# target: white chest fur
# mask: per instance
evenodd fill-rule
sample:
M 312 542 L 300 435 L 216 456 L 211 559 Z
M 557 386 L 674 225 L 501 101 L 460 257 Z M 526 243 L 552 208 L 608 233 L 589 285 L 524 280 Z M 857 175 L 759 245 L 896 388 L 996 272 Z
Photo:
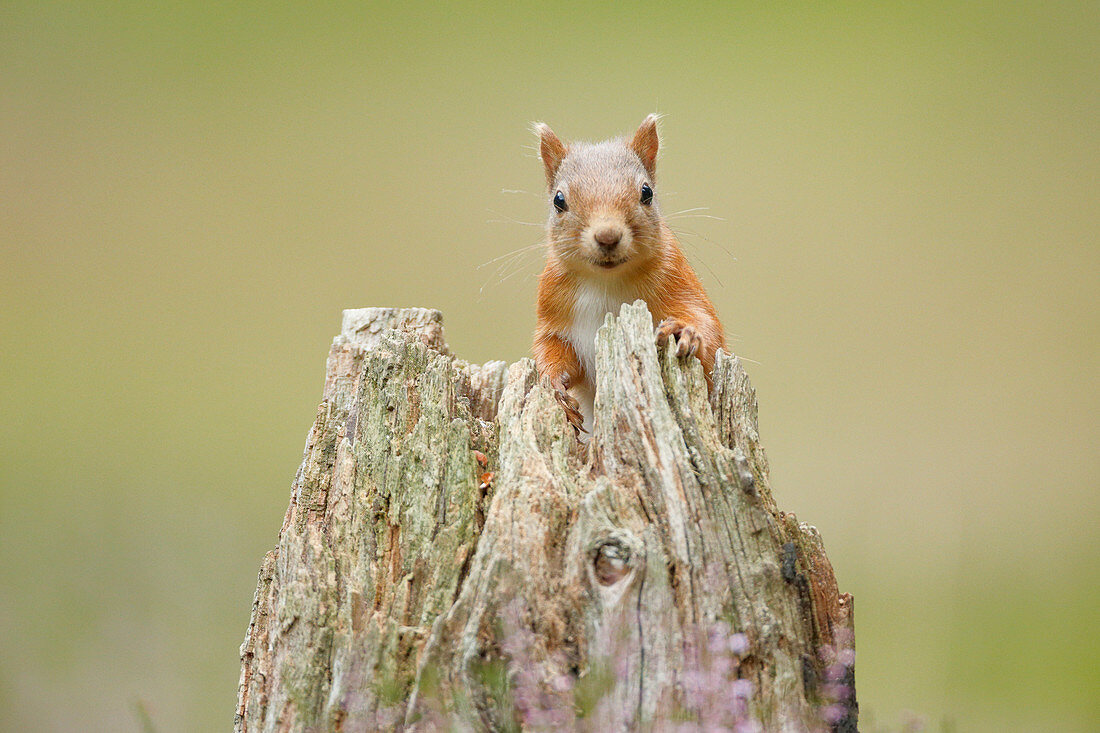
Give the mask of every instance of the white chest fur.
M 633 289 L 611 281 L 594 280 L 582 282 L 577 291 L 573 307 L 571 329 L 564 335 L 573 347 L 584 369 L 590 384 L 595 384 L 595 340 L 597 331 L 603 324 L 608 313 L 618 314 L 622 304 L 632 302 L 639 296 Z

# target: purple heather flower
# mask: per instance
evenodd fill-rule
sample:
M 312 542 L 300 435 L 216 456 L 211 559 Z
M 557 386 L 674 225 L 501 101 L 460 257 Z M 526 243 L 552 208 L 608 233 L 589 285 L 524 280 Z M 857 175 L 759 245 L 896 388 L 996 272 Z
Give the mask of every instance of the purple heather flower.
M 724 651 L 728 648 L 728 642 L 729 626 L 724 622 L 719 621 L 712 625 L 708 632 L 708 650 L 713 654 L 718 654 Z
M 831 704 L 823 708 L 822 712 L 822 716 L 827 723 L 834 725 L 844 719 L 847 713 L 846 709 L 843 705 L 837 704 Z
M 848 669 L 845 665 L 837 663 L 828 666 L 825 672 L 825 675 L 828 680 L 832 682 L 840 682 L 847 676 Z
M 754 687 L 752 681 L 745 679 L 736 679 L 731 686 L 732 692 L 735 697 L 743 699 L 747 699 L 752 696 Z
M 556 691 L 561 692 L 565 692 L 573 688 L 573 681 L 571 676 L 563 674 L 558 674 L 551 681 L 551 687 Z
M 851 695 L 851 688 L 847 685 L 839 683 L 828 683 L 822 687 L 822 695 L 829 699 L 839 701 L 845 700 Z
M 720 678 L 724 678 L 728 676 L 733 667 L 733 661 L 726 653 L 711 659 L 710 667 L 709 671 L 712 676 L 716 676 Z
M 749 644 L 747 636 L 743 633 L 736 633 L 729 637 L 728 644 L 729 651 L 738 656 L 743 656 L 749 650 Z

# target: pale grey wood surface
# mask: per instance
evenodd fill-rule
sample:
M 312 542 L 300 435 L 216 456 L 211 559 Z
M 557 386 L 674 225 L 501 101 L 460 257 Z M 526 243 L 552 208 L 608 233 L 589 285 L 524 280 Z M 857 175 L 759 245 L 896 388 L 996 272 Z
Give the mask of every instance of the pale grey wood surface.
M 723 619 L 750 641 L 737 674 L 753 682 L 752 712 L 767 730 L 828 730 L 820 714 L 825 666 L 820 648 L 852 639 L 852 598 L 839 593 L 817 530 L 776 509 L 757 429 L 756 397 L 738 358 L 720 352 L 710 397 L 697 359 L 681 361 L 654 344 L 652 320 L 640 301 L 609 320 L 597 336 L 598 390 L 594 431 L 587 446 L 578 443 L 549 387 L 537 379 L 532 361 L 471 365 L 448 354 L 437 310 L 376 308 L 348 311 L 329 356 L 324 391 L 276 548 L 264 558 L 242 656 L 236 731 L 432 728 L 445 716 L 469 730 L 514 729 L 519 718 L 489 673 L 500 660 L 505 608 L 530 636 L 529 664 L 540 680 L 585 678 L 602 660 L 615 659 L 616 671 L 604 690 L 613 718 L 600 726 L 631 730 L 655 720 L 680 694 L 701 632 Z M 546 694 L 569 709 L 572 692 L 546 685 Z M 854 695 L 837 729 L 854 731 Z

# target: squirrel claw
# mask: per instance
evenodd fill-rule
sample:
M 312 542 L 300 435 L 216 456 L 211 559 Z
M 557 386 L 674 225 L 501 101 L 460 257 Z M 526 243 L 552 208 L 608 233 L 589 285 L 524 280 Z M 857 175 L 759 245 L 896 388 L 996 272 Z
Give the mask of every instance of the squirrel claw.
M 579 402 L 567 390 L 571 380 L 566 373 L 551 380 L 551 385 L 555 392 L 555 397 L 565 413 L 567 420 L 578 435 L 583 432 L 587 432 L 583 426 L 583 416 L 581 412 Z
M 656 340 L 659 345 L 665 345 L 671 335 L 676 341 L 676 355 L 681 358 L 695 355 L 703 347 L 703 340 L 695 328 L 682 321 L 671 318 L 666 318 L 658 325 L 656 333 Z
M 583 426 L 583 416 L 579 409 L 579 404 L 576 399 L 567 393 L 561 392 L 556 392 L 556 396 L 565 413 L 567 420 L 577 433 L 587 432 Z

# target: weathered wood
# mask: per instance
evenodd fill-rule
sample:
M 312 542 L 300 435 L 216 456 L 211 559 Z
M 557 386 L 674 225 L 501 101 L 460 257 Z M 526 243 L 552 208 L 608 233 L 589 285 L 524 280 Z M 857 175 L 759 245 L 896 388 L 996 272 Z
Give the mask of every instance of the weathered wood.
M 597 337 L 597 393 L 594 430 L 587 447 L 578 443 L 548 385 L 539 382 L 532 361 L 470 365 L 447 353 L 439 312 L 422 309 L 348 311 L 329 356 L 324 396 L 297 476 L 277 547 L 263 562 L 242 660 L 236 730 L 432 729 L 443 723 L 472 730 L 538 727 L 520 688 L 538 689 L 540 705 L 558 716 L 556 725 L 586 730 L 630 729 L 696 713 L 690 688 L 708 630 L 724 620 L 747 648 L 737 650 L 731 675 L 751 681 L 750 713 L 767 730 L 854 730 L 856 710 L 851 663 L 852 599 L 839 593 L 818 532 L 775 508 L 757 428 L 755 395 L 737 357 L 719 352 L 710 398 L 697 360 L 680 361 L 655 345 L 651 317 L 641 301 L 609 319 Z M 584 686 L 601 701 L 593 713 L 578 700 Z

